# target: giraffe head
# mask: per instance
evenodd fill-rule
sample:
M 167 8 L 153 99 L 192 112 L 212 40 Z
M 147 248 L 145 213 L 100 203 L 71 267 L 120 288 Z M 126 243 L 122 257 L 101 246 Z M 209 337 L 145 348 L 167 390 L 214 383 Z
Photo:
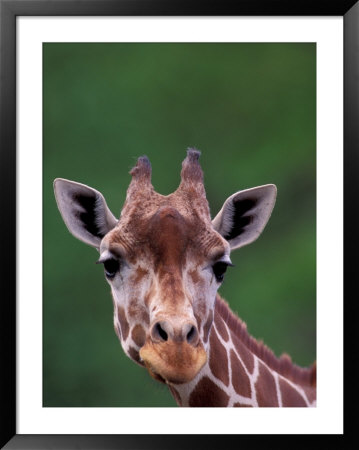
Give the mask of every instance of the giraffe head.
M 164 196 L 155 192 L 151 182 L 151 166 L 147 157 L 140 157 L 131 172 L 132 180 L 127 191 L 126 200 L 119 219 L 111 213 L 101 193 L 85 185 L 62 179 L 56 179 L 54 185 L 56 200 L 63 219 L 69 230 L 75 237 L 97 249 L 100 255 L 98 260 L 104 267 L 105 277 L 111 288 L 114 306 L 114 322 L 115 330 L 127 355 L 138 363 L 145 366 L 154 378 L 172 384 L 186 383 L 192 380 L 206 363 L 209 333 L 212 325 L 216 293 L 222 281 L 227 267 L 231 265 L 230 251 L 250 243 L 258 237 L 267 223 L 275 202 L 276 190 L 275 185 L 267 185 L 235 193 L 227 199 L 219 213 L 211 220 L 203 183 L 203 174 L 198 161 L 200 152 L 190 148 L 182 165 L 180 185 L 174 193 Z

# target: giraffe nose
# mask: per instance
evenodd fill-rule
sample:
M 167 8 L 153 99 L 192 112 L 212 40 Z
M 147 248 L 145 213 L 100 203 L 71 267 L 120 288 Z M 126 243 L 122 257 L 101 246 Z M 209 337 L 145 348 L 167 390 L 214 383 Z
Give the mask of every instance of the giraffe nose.
M 153 342 L 158 343 L 169 341 L 179 342 L 177 343 L 186 342 L 193 346 L 197 346 L 199 339 L 199 335 L 197 327 L 194 323 L 188 322 L 175 326 L 170 321 L 162 320 L 163 321 L 158 321 L 152 326 L 151 333 L 151 337 Z

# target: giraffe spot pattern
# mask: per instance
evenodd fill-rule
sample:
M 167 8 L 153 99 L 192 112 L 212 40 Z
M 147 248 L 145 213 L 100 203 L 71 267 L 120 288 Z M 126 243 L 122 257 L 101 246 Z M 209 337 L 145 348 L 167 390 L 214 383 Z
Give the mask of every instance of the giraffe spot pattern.
M 258 406 L 267 407 L 279 407 L 278 402 L 277 389 L 274 377 L 268 368 L 261 361 L 259 364 L 259 375 L 257 379 L 256 385 L 256 389 Z
M 228 403 L 230 397 L 225 393 L 225 391 L 215 384 L 209 377 L 205 376 L 200 380 L 191 394 L 189 400 L 189 406 L 194 407 L 198 406 L 203 407 L 226 407 Z
M 127 352 L 131 359 L 132 359 L 139 364 L 143 366 L 144 365 L 140 358 L 139 353 L 135 348 L 131 347 L 129 347 L 127 351 Z
M 232 380 L 232 384 L 236 392 L 240 395 L 250 398 L 251 396 L 251 388 L 249 379 L 244 369 L 243 365 L 242 365 L 234 351 L 231 348 L 230 355 L 231 362 Z
M 128 317 L 132 318 L 134 320 L 139 320 L 143 322 L 144 323 L 149 323 L 149 315 L 147 311 L 143 306 L 139 305 L 138 304 L 138 300 L 137 298 L 133 298 L 130 302 L 127 312 L 128 313 Z
M 138 347 L 142 347 L 145 343 L 145 340 L 146 336 L 144 328 L 140 324 L 136 324 L 138 325 L 135 325 L 133 329 L 132 328 L 131 336 L 133 340 Z
M 149 290 L 146 294 L 144 298 L 145 305 L 148 307 L 150 303 L 151 298 L 153 298 L 156 293 L 156 289 L 153 283 Z
M 145 269 L 141 267 L 137 267 L 136 271 L 133 278 L 133 282 L 134 284 L 138 284 L 144 277 L 148 275 L 148 270 Z
M 194 269 L 194 270 L 188 272 L 194 284 L 197 284 L 200 280 L 200 278 L 198 274 L 197 270 Z
M 237 352 L 241 358 L 249 373 L 253 373 L 254 367 L 254 358 L 252 354 L 233 332 L 231 332 L 231 335 L 232 341 Z
M 282 403 L 284 407 L 305 407 L 307 406 L 305 401 L 298 391 L 282 378 L 280 378 L 279 383 L 282 396 Z
M 304 387 L 303 389 L 306 395 L 309 402 L 310 403 L 314 402 L 316 399 L 316 389 L 311 387 Z
M 252 405 L 244 404 L 242 404 L 238 402 L 237 402 L 233 404 L 233 407 L 253 407 Z
M 129 326 L 126 317 L 124 309 L 122 307 L 118 306 L 117 310 L 117 314 L 120 324 L 120 326 L 122 338 L 125 341 L 127 339 L 129 332 Z
M 179 406 L 182 406 L 182 401 L 180 396 L 178 392 L 173 386 L 169 385 L 170 390 L 175 400 Z
M 208 341 L 209 334 L 213 321 L 213 311 L 211 311 L 205 324 L 203 328 L 203 340 L 206 344 Z
M 201 322 L 201 317 L 199 315 L 195 313 L 195 315 L 194 313 L 197 324 L 198 330 L 202 329 L 201 328 L 202 320 Z
M 229 340 L 229 336 L 226 328 L 222 318 L 217 314 L 215 317 L 215 324 L 218 331 L 220 335 L 225 342 L 228 342 Z
M 229 385 L 228 360 L 227 352 L 224 346 L 220 342 L 214 329 L 213 328 L 210 337 L 210 350 L 209 365 L 213 375 L 220 380 L 227 386 Z

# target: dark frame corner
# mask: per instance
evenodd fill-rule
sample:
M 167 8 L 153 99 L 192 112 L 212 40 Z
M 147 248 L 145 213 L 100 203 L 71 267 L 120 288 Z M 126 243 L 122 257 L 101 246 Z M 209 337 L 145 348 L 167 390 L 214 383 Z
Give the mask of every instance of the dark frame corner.
M 171 0 L 0 0 L 0 184 L 2 193 L 2 216 L 7 219 L 1 221 L 2 279 L 3 293 L 0 304 L 0 356 L 1 364 L 0 405 L 2 412 L 0 426 L 0 446 L 7 449 L 32 449 L 61 448 L 112 449 L 117 448 L 136 449 L 165 448 L 180 449 L 205 444 L 210 448 L 218 448 L 223 445 L 223 436 L 216 436 L 158 435 L 145 436 L 139 435 L 87 435 L 16 435 L 16 210 L 16 16 L 91 16 L 138 15 L 142 16 L 161 15 L 218 16 L 222 15 L 309 16 L 343 16 L 344 20 L 344 230 L 346 234 L 344 241 L 344 284 L 347 297 L 345 304 L 345 313 L 347 344 L 344 352 L 346 369 L 351 363 L 348 357 L 348 342 L 358 342 L 355 310 L 354 286 L 358 273 L 354 253 L 358 246 L 358 209 L 353 201 L 359 170 L 359 57 L 359 0 L 337 0 L 333 2 L 305 0 L 294 2 L 279 0 L 239 0 L 235 3 L 227 1 Z M 226 444 L 252 444 L 259 440 L 268 439 L 268 436 L 225 436 Z M 354 415 L 347 415 L 345 425 L 345 435 L 354 430 Z M 345 383 L 350 385 L 356 369 L 345 371 Z M 312 445 L 314 436 L 296 436 L 301 442 Z M 271 436 L 279 447 L 288 439 L 278 436 Z M 343 439 L 343 436 L 331 436 L 332 439 Z

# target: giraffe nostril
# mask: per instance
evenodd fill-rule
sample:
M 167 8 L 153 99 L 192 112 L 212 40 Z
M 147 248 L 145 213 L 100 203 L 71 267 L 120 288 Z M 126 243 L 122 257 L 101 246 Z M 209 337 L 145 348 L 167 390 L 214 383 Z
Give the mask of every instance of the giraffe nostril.
M 152 334 L 152 339 L 156 341 L 167 341 L 168 339 L 168 334 L 165 330 L 161 324 L 161 322 L 158 322 L 153 326 L 151 336 Z
M 168 340 L 168 336 L 167 332 L 163 329 L 159 323 L 156 325 L 158 333 L 163 340 L 166 341 Z
M 198 342 L 199 338 L 197 327 L 192 323 L 188 322 L 183 325 L 175 326 L 167 320 L 158 321 L 152 326 L 151 333 L 151 338 L 153 342 L 157 343 L 170 342 L 168 341 L 179 343 L 186 342 L 192 346 L 196 346 Z
M 190 344 L 196 344 L 196 343 L 198 339 L 198 333 L 196 327 L 192 325 L 186 336 L 187 342 Z

